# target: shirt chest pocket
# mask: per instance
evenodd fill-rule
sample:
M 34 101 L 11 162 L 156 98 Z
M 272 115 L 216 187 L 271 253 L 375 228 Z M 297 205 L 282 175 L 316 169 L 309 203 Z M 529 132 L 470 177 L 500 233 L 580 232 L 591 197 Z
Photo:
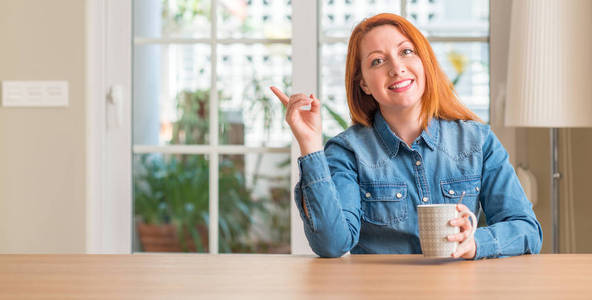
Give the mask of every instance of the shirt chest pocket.
M 360 188 L 362 201 L 363 219 L 368 222 L 378 225 L 394 225 L 404 221 L 408 218 L 407 205 L 407 187 L 405 183 L 390 183 L 375 182 L 371 183 L 360 184 Z
M 441 181 L 441 189 L 445 203 L 457 203 L 464 192 L 462 203 L 470 209 L 474 211 L 477 211 L 478 198 L 481 187 L 481 178 L 478 174 L 474 176 L 466 176 L 442 180 Z

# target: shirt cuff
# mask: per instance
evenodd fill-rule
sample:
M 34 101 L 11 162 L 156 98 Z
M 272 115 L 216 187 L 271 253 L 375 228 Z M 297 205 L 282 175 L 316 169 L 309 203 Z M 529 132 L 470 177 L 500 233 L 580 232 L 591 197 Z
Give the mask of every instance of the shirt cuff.
M 317 182 L 325 180 L 331 176 L 326 157 L 324 151 L 320 150 L 321 151 L 314 152 L 298 158 L 298 162 L 300 173 L 301 183 L 303 188 Z
M 481 227 L 476 230 L 474 237 L 475 242 L 476 246 L 476 251 L 475 260 L 484 258 L 488 258 L 497 257 L 501 255 L 498 241 L 492 234 L 490 230 L 486 227 Z

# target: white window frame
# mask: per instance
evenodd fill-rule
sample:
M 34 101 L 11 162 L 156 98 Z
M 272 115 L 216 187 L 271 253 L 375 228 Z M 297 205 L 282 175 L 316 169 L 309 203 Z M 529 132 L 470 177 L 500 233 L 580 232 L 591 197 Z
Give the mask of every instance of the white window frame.
M 132 236 L 131 167 L 131 47 L 130 43 L 131 31 L 131 1 L 107 0 L 86 0 L 86 32 L 87 36 L 86 81 L 86 118 L 87 134 L 86 183 L 87 187 L 86 200 L 86 253 L 131 253 Z M 121 88 L 121 99 L 115 103 L 107 102 L 107 94 L 110 88 L 116 86 Z M 118 124 L 111 117 L 122 116 Z
M 87 36 L 87 137 L 87 249 L 87 253 L 132 253 L 132 204 L 131 153 L 163 152 L 167 153 L 210 154 L 210 222 L 209 226 L 210 244 L 209 253 L 218 253 L 218 154 L 231 154 L 289 152 L 291 156 L 291 188 L 295 187 L 299 174 L 297 159 L 300 155 L 297 143 L 294 139 L 289 150 L 282 148 L 256 148 L 241 146 L 218 146 L 218 126 L 210 126 L 211 145 L 136 146 L 132 149 L 131 136 L 132 44 L 132 0 L 86 0 Z M 292 39 L 271 41 L 292 44 L 292 88 L 294 92 L 319 93 L 319 44 L 335 40 L 326 38 L 319 38 L 319 5 L 316 0 L 292 0 Z M 495 67 L 504 64 L 507 59 L 507 41 L 498 35 L 501 47 L 490 47 L 490 62 L 499 61 L 503 63 L 490 64 L 490 118 L 492 127 L 501 131 L 497 133 L 513 158 L 515 137 L 513 129 L 503 128 L 503 111 L 494 108 L 503 105 L 498 82 L 505 80 L 505 67 Z M 305 237 L 301 220 L 291 192 L 291 254 L 312 254 L 311 250 Z M 114 104 L 106 100 L 107 93 L 112 86 L 122 87 L 123 95 L 121 103 Z M 164 42 L 187 43 L 204 42 L 204 40 L 176 39 L 158 40 L 137 38 L 136 43 L 153 43 Z M 502 19 L 509 20 L 509 11 L 501 9 L 501 5 L 495 1 L 490 0 L 490 16 L 499 13 Z M 483 41 L 479 38 L 435 38 L 430 41 Z M 216 56 L 216 35 L 212 34 L 212 39 L 207 39 L 211 44 L 212 58 Z M 110 121 L 116 107 L 122 117 L 118 125 Z M 212 59 L 212 89 L 216 90 L 215 69 L 216 59 Z M 218 124 L 217 110 L 210 110 L 210 124 Z M 212 5 L 213 13 L 212 32 L 216 32 L 216 6 Z M 211 107 L 217 107 L 217 93 L 211 93 Z M 506 27 L 508 22 L 490 22 L 490 26 Z M 245 39 L 240 42 L 253 43 L 266 41 L 261 39 Z M 401 12 L 405 15 L 405 1 L 402 1 Z M 505 27 L 500 32 L 504 33 Z

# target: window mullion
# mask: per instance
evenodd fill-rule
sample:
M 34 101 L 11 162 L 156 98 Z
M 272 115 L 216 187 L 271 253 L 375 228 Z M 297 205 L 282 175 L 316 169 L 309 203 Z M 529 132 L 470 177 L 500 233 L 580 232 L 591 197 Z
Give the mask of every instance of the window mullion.
M 457 42 L 466 43 L 477 42 L 488 43 L 489 41 L 489 36 L 461 37 L 463 36 L 426 36 L 429 42 L 450 42 L 459 43 Z
M 133 39 L 135 45 L 158 44 L 210 44 L 213 40 L 209 38 L 153 38 L 137 37 Z M 236 43 L 245 44 L 290 44 L 292 39 L 284 38 L 286 39 L 262 38 L 225 38 L 223 39 L 216 39 L 216 44 L 238 44 Z
M 318 16 L 317 11 L 318 9 L 317 0 L 297 0 L 292 2 L 292 64 L 293 68 L 292 79 L 293 84 L 292 89 L 292 93 L 313 93 L 318 96 L 318 70 L 317 66 L 318 62 L 318 34 L 317 36 Z M 309 246 L 305 236 L 301 219 L 293 198 L 295 193 L 291 192 L 291 246 L 292 254 L 311 254 L 313 253 Z M 291 186 L 294 187 L 298 181 L 299 173 L 297 162 L 300 153 L 297 142 L 293 138 L 291 156 Z
M 217 72 L 217 0 L 212 0 L 211 5 L 211 37 L 210 41 L 211 51 L 211 78 L 209 119 L 209 138 L 212 149 L 209 156 L 209 224 L 209 253 L 214 254 L 219 254 L 218 243 L 219 238 L 218 234 L 219 204 L 218 182 L 219 170 L 219 154 L 216 150 L 219 143 L 218 138 L 218 101 L 216 76 Z
M 239 145 L 219 145 L 215 147 L 210 145 L 195 145 L 191 144 L 185 145 L 133 145 L 133 154 L 152 153 L 183 154 L 210 154 L 213 152 L 220 154 L 234 154 L 257 153 L 290 153 L 290 147 L 255 147 Z
M 407 0 L 401 0 L 400 7 L 400 14 L 403 18 L 407 18 Z

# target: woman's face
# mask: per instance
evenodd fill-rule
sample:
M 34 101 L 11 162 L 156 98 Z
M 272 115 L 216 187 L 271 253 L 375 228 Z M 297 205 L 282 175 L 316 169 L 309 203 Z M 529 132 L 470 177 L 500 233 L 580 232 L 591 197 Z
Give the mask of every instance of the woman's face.
M 415 47 L 407 37 L 401 33 L 399 29 L 392 25 L 382 25 L 372 29 L 362 38 L 360 46 L 362 78 L 360 85 L 365 93 L 373 96 L 382 110 L 404 111 L 410 108 L 419 108 L 420 101 L 425 89 L 425 75 L 422 62 L 416 52 Z

